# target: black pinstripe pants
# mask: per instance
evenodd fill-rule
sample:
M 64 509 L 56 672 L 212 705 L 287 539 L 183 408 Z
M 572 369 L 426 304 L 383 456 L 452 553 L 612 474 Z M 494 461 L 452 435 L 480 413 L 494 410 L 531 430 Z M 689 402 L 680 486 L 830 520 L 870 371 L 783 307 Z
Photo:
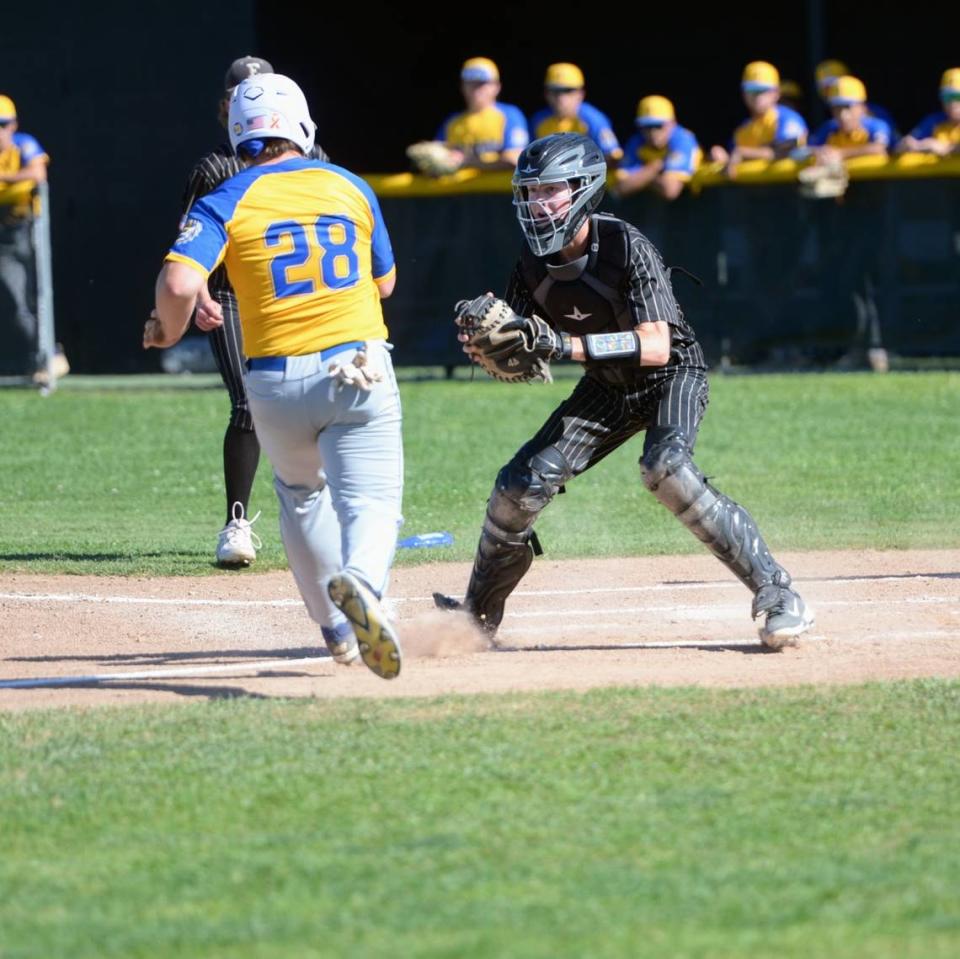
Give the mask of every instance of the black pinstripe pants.
M 242 338 L 237 300 L 233 290 L 211 290 L 211 294 L 223 310 L 223 326 L 209 332 L 209 341 L 219 372 L 230 397 L 231 407 L 230 424 L 244 431 L 253 431 L 254 427 L 248 404 L 243 377 L 245 370 L 245 357 L 242 346 Z
M 513 459 L 513 463 L 527 465 L 533 456 L 552 446 L 561 454 L 569 469 L 566 479 L 576 476 L 593 466 L 639 432 L 655 427 L 674 427 L 684 431 L 691 452 L 708 402 L 709 388 L 704 370 L 691 368 L 676 368 L 656 374 L 638 387 L 612 386 L 586 375 L 581 379 L 570 396 L 557 408 L 533 438 L 522 446 Z M 644 444 L 644 453 L 651 442 L 649 433 Z

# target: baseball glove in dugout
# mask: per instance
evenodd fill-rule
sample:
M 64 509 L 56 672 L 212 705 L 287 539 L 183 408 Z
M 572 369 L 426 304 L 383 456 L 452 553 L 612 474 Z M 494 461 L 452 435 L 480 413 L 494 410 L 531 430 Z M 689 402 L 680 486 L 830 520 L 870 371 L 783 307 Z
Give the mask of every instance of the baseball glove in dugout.
M 568 358 L 570 354 L 569 337 L 555 331 L 538 316 L 524 317 L 517 315 L 505 301 L 488 293 L 471 300 L 462 300 L 457 303 L 455 321 L 475 361 L 493 378 L 507 382 L 553 382 L 549 363 L 555 359 Z
M 420 141 L 407 147 L 406 154 L 417 171 L 426 176 L 437 177 L 450 174 L 456 171 L 461 165 L 460 157 L 452 152 L 441 141 Z

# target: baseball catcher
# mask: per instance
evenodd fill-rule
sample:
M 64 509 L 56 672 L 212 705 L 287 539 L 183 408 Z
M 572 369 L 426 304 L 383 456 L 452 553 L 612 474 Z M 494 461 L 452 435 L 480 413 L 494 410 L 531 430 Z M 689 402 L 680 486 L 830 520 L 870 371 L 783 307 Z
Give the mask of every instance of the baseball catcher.
M 595 143 L 581 134 L 564 133 L 537 139 L 521 153 L 513 179 L 514 205 L 526 243 L 502 301 L 490 294 L 457 304 L 457 324 L 464 351 L 491 375 L 503 380 L 549 381 L 551 362 L 570 359 L 583 365 L 584 373 L 571 394 L 498 473 L 490 496 L 470 579 L 463 602 L 435 593 L 435 603 L 443 609 L 465 609 L 492 639 L 504 615 L 506 601 L 540 550 L 533 528 L 538 515 L 568 483 L 640 433 L 645 434 L 640 464 L 644 485 L 752 592 L 752 617 L 764 616 L 760 640 L 774 650 L 791 644 L 814 623 L 813 614 L 792 586 L 790 574 L 775 561 L 750 513 L 713 486 L 693 460 L 694 445 L 709 396 L 703 351 L 676 300 L 659 252 L 632 224 L 597 211 L 606 185 L 606 161 Z

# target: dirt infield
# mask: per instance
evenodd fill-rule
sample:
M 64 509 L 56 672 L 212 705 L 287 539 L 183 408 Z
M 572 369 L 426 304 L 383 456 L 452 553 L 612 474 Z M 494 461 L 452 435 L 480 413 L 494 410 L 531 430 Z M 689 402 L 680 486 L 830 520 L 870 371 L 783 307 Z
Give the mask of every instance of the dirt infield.
M 919 677 L 960 677 L 960 550 L 802 553 L 782 556 L 817 615 L 817 623 L 797 648 L 771 654 L 760 646 L 749 612 L 749 593 L 709 555 L 608 560 L 537 561 L 510 603 L 497 650 L 489 650 L 460 616 L 434 611 L 430 597 L 432 590 L 461 594 L 470 569 L 463 563 L 397 568 L 390 588 L 406 653 L 401 678 L 387 683 L 361 667 L 337 667 L 317 645 L 318 631 L 306 616 L 289 573 L 238 572 L 203 578 L 129 579 L 98 577 L 10 575 L 0 576 L 0 709 L 167 702 L 230 697 L 386 697 L 589 688 L 614 685 L 647 686 L 692 685 L 722 687 L 851 682 Z

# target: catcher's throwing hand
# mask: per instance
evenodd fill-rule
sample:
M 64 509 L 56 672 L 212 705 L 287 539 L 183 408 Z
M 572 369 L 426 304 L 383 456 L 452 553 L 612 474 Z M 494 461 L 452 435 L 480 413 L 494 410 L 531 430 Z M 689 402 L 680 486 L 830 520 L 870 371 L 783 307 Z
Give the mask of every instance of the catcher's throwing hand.
M 464 300 L 457 303 L 455 321 L 459 329 L 458 339 L 464 344 L 463 350 L 492 377 L 507 382 L 552 382 L 549 365 L 552 360 L 570 356 L 569 341 L 538 317 L 524 317 L 517 315 L 507 303 L 489 292 L 472 300 Z

